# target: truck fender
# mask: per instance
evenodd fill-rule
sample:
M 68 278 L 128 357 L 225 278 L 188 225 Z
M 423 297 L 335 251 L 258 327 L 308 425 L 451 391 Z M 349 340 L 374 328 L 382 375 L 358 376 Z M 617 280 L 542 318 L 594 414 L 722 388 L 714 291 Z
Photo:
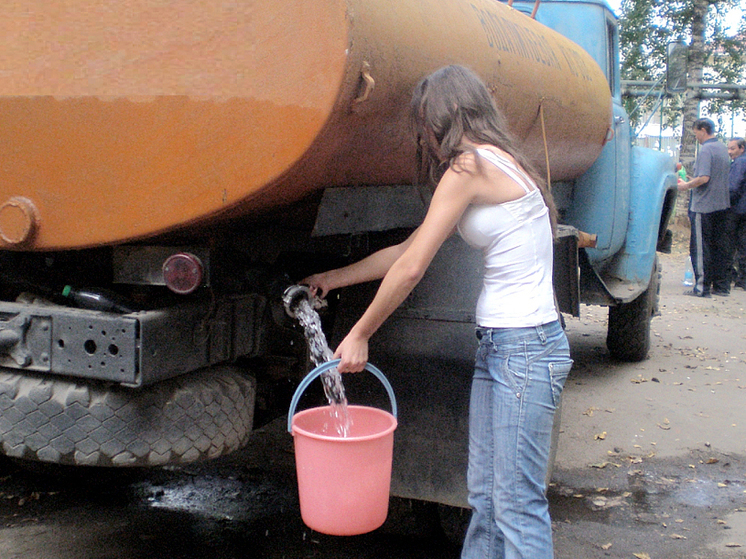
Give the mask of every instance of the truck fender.
M 623 249 L 614 259 L 604 275 L 613 278 L 618 281 L 607 282 L 613 294 L 621 302 L 627 302 L 634 299 L 647 288 L 651 278 L 658 244 L 665 234 L 668 222 L 674 208 L 677 190 L 674 158 L 666 153 L 641 148 L 633 147 L 631 157 L 631 192 L 627 234 Z M 637 284 L 638 288 L 630 291 L 628 286 Z M 620 286 L 619 291 L 615 290 L 613 286 Z

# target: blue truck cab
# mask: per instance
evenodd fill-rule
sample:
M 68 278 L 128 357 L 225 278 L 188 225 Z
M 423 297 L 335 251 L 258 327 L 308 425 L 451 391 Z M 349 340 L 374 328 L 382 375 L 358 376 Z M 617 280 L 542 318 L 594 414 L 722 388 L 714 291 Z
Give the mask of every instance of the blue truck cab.
M 574 181 L 552 185 L 563 223 L 596 236 L 595 246 L 579 249 L 580 282 L 577 300 L 568 290 L 572 290 L 570 278 L 556 283 L 562 311 L 578 316 L 577 302 L 598 304 L 610 307 L 607 344 L 613 356 L 632 361 L 645 359 L 649 348 L 649 322 L 657 307 L 659 265 L 655 253 L 671 244 L 667 225 L 675 207 L 676 193 L 675 161 L 667 153 L 633 146 L 629 119 L 621 101 L 618 21 L 604 0 L 551 0 L 540 3 L 535 19 L 579 44 L 594 58 L 606 75 L 612 95 L 613 111 L 612 136 L 591 168 Z M 521 2 L 514 5 L 517 9 L 531 12 L 533 2 Z

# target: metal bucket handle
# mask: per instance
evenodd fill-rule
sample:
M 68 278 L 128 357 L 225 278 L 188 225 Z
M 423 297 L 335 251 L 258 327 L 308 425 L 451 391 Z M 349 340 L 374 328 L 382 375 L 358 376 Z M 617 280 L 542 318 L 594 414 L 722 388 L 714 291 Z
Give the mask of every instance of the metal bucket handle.
M 302 394 L 314 379 L 337 366 L 341 360 L 336 359 L 324 363 L 314 369 L 301 381 L 292 398 L 288 414 L 288 432 L 292 433 L 292 419 L 295 413 L 296 408 Z M 376 367 L 370 363 L 366 363 L 365 369 L 377 377 L 384 387 L 390 399 L 392 411 L 392 415 L 397 418 L 398 409 L 393 389 L 383 373 Z

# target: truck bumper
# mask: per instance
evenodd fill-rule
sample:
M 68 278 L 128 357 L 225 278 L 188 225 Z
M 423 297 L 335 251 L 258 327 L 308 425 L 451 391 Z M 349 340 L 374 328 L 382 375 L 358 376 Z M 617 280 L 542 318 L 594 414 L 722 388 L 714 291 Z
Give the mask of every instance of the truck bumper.
M 258 325 L 264 315 L 266 299 L 255 295 L 226 297 L 219 301 L 123 315 L 48 305 L 1 302 L 0 307 L 0 333 L 12 341 L 0 350 L 0 367 L 111 382 L 136 387 L 150 384 L 215 364 L 257 354 L 262 344 L 262 328 Z

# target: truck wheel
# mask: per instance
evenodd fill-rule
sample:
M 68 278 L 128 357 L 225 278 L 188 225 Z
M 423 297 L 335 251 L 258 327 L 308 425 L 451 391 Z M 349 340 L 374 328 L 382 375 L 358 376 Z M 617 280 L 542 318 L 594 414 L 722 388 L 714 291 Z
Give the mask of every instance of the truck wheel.
M 22 375 L 0 371 L 0 441 L 3 453 L 10 457 L 65 465 L 92 466 L 158 466 L 177 463 L 188 463 L 204 458 L 214 458 L 231 452 L 244 444 L 251 433 L 255 395 L 255 381 L 233 367 L 223 366 L 179 377 L 138 389 L 45 376 Z
M 639 297 L 629 303 L 622 304 L 609 308 L 609 315 L 607 337 L 607 347 L 613 357 L 620 360 L 632 362 L 642 361 L 647 357 L 650 347 L 650 325 L 652 317 L 657 313 L 659 297 L 661 269 L 656 254 L 649 286 Z

